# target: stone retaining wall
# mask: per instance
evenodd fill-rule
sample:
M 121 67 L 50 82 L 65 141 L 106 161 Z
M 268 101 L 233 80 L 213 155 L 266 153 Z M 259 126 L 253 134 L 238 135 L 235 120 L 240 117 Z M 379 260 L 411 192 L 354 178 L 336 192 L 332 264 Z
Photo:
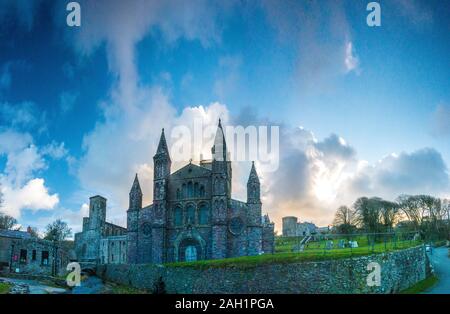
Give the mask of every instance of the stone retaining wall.
M 106 280 L 152 291 L 156 282 L 161 277 L 168 293 L 206 294 L 211 293 L 248 293 L 252 294 L 269 293 L 395 293 L 407 288 L 426 278 L 426 272 L 428 260 L 423 246 L 393 252 L 352 258 L 323 261 L 279 264 L 263 264 L 258 266 L 245 268 L 228 266 L 224 267 L 199 268 L 189 267 L 167 267 L 162 265 L 144 264 L 101 265 L 97 269 L 97 274 Z M 368 287 L 367 278 L 372 271 L 367 269 L 368 263 L 375 262 L 381 266 L 381 286 Z

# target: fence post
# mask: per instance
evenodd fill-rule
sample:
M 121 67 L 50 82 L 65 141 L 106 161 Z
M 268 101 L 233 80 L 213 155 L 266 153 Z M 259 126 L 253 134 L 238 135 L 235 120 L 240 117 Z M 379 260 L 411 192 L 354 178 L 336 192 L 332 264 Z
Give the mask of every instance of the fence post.
M 351 256 L 353 256 L 353 234 L 351 234 L 350 237 L 350 244 L 349 242 L 351 252 Z

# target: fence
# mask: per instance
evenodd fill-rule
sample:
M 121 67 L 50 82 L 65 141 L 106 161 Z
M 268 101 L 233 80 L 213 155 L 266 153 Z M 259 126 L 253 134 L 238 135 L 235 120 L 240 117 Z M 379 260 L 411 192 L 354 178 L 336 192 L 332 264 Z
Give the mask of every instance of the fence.
M 317 234 L 293 237 L 277 237 L 275 245 L 275 253 L 281 253 L 296 252 L 302 254 L 331 254 L 336 255 L 343 254 L 348 255 L 386 252 L 415 246 L 423 243 L 419 236 L 416 232 L 412 232 L 400 233 L 393 232 L 389 233 L 366 233 L 344 234 Z

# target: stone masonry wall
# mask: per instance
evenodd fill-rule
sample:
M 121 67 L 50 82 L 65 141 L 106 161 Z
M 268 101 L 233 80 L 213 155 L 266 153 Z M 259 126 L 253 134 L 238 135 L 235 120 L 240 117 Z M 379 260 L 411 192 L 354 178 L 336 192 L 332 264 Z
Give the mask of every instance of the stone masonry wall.
M 252 294 L 269 293 L 395 293 L 407 288 L 426 278 L 426 268 L 427 260 L 423 245 L 417 247 L 394 252 L 354 258 L 324 261 L 281 264 L 265 264 L 253 267 L 216 267 L 206 268 L 180 267 L 146 264 L 124 265 L 103 265 L 98 267 L 97 274 L 107 280 L 136 287 L 142 289 L 152 290 L 156 281 L 161 276 L 168 293 L 248 293 Z M 378 262 L 381 266 L 381 286 L 368 287 L 367 282 L 367 277 L 371 270 L 367 270 L 367 265 L 371 262 Z

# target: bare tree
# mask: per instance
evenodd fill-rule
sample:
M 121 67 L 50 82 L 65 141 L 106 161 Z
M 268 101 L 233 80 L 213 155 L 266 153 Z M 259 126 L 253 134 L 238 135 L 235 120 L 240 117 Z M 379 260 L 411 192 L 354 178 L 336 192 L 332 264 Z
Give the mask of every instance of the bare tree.
M 381 224 L 386 228 L 386 231 L 392 231 L 393 228 L 395 224 L 399 221 L 400 215 L 400 207 L 398 203 L 384 200 L 380 200 L 379 203 Z
M 351 208 L 350 208 L 346 206 L 340 206 L 336 211 L 334 219 L 333 224 L 336 228 L 338 232 L 339 233 L 348 234 L 352 233 L 355 229 L 356 228 L 355 223 L 354 214 Z
M 17 220 L 13 217 L 0 212 L 0 229 L 13 230 L 19 230 L 20 228 L 21 227 L 17 227 Z
M 423 237 L 428 238 L 439 238 L 448 237 L 447 227 L 445 221 L 448 217 L 448 210 L 447 206 L 443 205 L 440 199 L 427 195 L 416 195 L 412 196 L 408 195 L 403 195 L 399 197 L 400 208 L 414 224 L 417 231 L 420 231 Z

